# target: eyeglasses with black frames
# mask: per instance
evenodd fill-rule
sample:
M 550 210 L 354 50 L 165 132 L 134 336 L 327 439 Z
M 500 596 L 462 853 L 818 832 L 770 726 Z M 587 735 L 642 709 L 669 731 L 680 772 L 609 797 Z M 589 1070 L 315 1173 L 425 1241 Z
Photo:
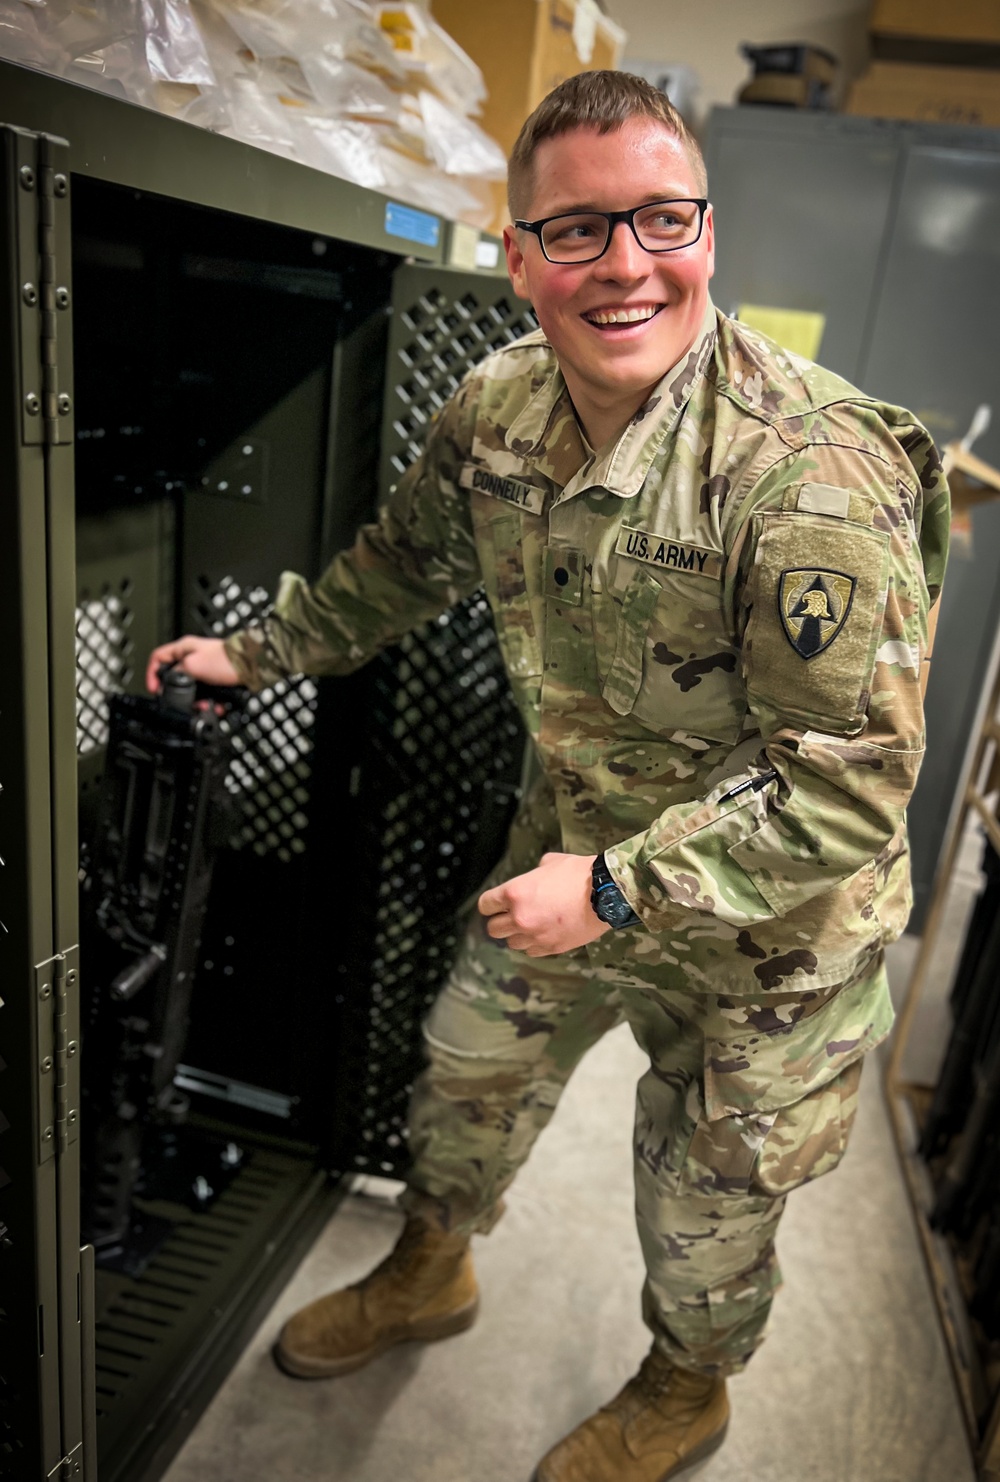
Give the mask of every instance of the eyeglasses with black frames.
M 650 253 L 666 253 L 690 246 L 700 240 L 708 199 L 673 198 L 646 204 L 621 212 L 572 212 L 533 221 L 515 220 L 514 226 L 537 235 L 545 259 L 555 264 L 581 264 L 597 260 L 609 249 L 615 227 L 620 223 L 627 223 L 640 246 Z

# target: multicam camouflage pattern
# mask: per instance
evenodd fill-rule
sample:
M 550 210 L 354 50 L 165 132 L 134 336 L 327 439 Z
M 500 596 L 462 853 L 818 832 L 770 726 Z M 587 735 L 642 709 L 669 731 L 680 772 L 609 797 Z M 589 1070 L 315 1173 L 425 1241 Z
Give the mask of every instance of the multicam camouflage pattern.
M 606 937 L 591 948 L 544 959 L 529 959 L 487 936 L 483 919 L 474 915 L 455 970 L 425 1025 L 429 1065 L 415 1090 L 409 1124 L 414 1163 L 403 1202 L 408 1210 L 451 1230 L 488 1231 L 499 1213 L 502 1195 L 551 1117 L 575 1065 L 601 1036 L 624 1018 L 651 1061 L 638 1084 L 634 1147 L 637 1216 L 648 1273 L 642 1307 L 658 1348 L 680 1366 L 719 1375 L 742 1369 L 763 1337 L 772 1298 L 780 1280 L 773 1239 L 788 1191 L 838 1165 L 856 1109 L 862 1044 L 884 1032 L 888 1019 L 873 1025 L 869 1004 L 882 1001 L 884 978 L 881 963 L 857 982 L 816 995 L 782 994 L 765 1007 L 706 994 L 686 983 L 684 969 L 623 959 Z M 826 1037 L 824 1009 L 836 995 L 850 1003 L 838 1017 L 838 1031 L 855 1039 L 854 1059 Z M 517 873 L 517 860 L 506 859 L 496 877 Z M 847 1063 L 830 1076 L 828 1058 Z
M 547 845 L 590 856 L 600 849 L 643 924 L 563 958 L 490 967 L 481 938 L 441 1003 L 467 1002 L 462 1016 L 437 1009 L 430 1023 L 432 1067 L 414 1108 L 417 1156 L 413 1187 L 439 1199 L 442 1219 L 488 1223 L 496 1190 L 524 1157 L 575 1060 L 553 1019 L 576 1025 L 584 1049 L 616 993 L 654 1064 L 640 1085 L 637 1140 L 640 1226 L 650 1272 L 645 1304 L 658 1341 L 692 1366 L 739 1366 L 759 1336 L 776 1277 L 770 1241 L 785 1192 L 838 1161 L 853 1107 L 861 1058 L 892 1023 L 881 949 L 902 931 L 911 904 L 904 813 L 924 748 L 919 678 L 929 606 L 940 588 L 947 545 L 948 492 L 931 438 L 909 413 L 884 405 L 709 308 L 698 342 L 657 387 L 618 440 L 592 454 L 584 442 L 552 351 L 539 332 L 493 355 L 472 372 L 433 428 L 424 458 L 407 473 L 379 516 L 312 586 L 286 573 L 272 617 L 228 641 L 234 665 L 253 688 L 292 672 L 344 673 L 484 583 L 512 685 L 533 742 L 539 776 L 511 835 L 507 874 L 530 868 Z M 518 989 L 490 987 L 505 970 Z

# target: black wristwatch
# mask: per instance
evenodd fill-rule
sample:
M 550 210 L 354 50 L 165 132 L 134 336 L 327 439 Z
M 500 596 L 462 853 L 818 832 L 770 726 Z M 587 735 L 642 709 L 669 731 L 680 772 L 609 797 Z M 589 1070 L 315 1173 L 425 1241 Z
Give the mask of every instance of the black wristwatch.
M 631 907 L 610 874 L 603 853 L 598 854 L 592 866 L 592 882 L 591 905 L 599 919 L 609 924 L 616 930 L 639 924 L 640 918 Z

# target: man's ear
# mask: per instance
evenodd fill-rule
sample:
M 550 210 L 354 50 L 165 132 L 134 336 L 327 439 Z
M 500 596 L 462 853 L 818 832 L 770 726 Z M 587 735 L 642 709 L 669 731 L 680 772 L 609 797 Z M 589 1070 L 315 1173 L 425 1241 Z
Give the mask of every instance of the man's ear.
M 714 275 L 715 263 L 714 220 L 713 208 L 710 203 L 706 209 L 706 217 L 703 229 L 706 237 L 707 275 L 709 279 Z
M 515 294 L 520 298 L 530 301 L 524 259 L 518 239 L 517 229 L 508 224 L 503 231 L 503 241 L 508 273 Z

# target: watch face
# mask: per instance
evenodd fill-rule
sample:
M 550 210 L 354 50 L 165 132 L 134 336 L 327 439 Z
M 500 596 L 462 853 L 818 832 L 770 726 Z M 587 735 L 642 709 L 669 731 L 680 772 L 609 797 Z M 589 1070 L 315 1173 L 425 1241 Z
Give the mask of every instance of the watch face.
M 599 918 L 614 927 L 619 927 L 631 921 L 634 915 L 631 907 L 617 889 L 603 889 L 598 896 L 595 908 Z

